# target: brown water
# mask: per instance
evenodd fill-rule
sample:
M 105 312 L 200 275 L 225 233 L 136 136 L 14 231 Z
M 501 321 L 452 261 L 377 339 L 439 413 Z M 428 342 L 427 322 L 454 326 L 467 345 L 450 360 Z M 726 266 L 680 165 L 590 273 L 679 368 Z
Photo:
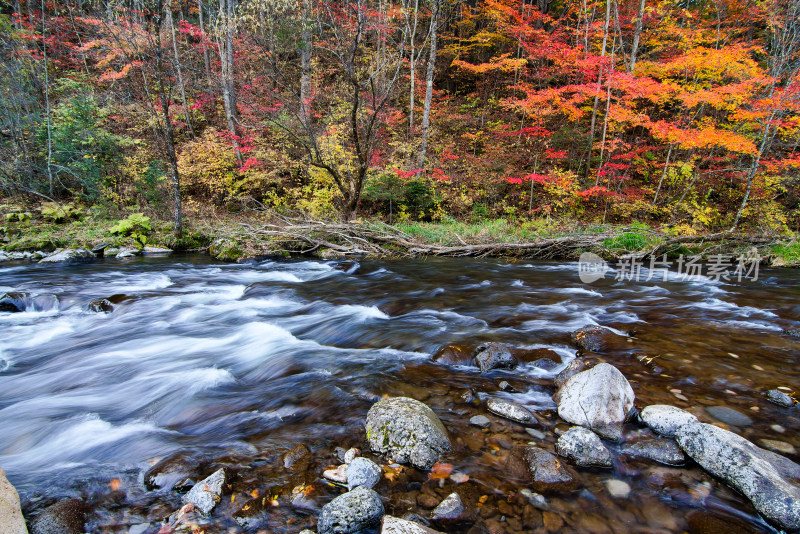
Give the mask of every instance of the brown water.
M 565 363 L 576 356 L 568 333 L 587 324 L 605 325 L 629 337 L 603 353 L 586 356 L 615 364 L 632 383 L 639 407 L 662 402 L 688 409 L 707 422 L 718 422 L 705 408 L 725 405 L 751 417 L 751 424 L 728 427 L 751 440 L 774 439 L 800 447 L 798 410 L 775 407 L 764 399 L 766 389 L 800 384 L 800 341 L 780 334 L 800 323 L 800 271 L 762 270 L 758 282 L 727 283 L 710 280 L 654 282 L 616 282 L 612 276 L 589 285 L 580 282 L 576 264 L 510 262 L 498 260 L 433 260 L 385 262 L 272 262 L 228 266 L 194 256 L 121 263 L 113 260 L 85 266 L 0 266 L 0 291 L 29 291 L 37 310 L 0 317 L 0 464 L 20 491 L 28 517 L 60 498 L 79 497 L 91 504 L 90 532 L 127 532 L 132 525 L 151 523 L 150 532 L 181 503 L 177 491 L 146 491 L 142 477 L 153 463 L 172 454 L 198 464 L 191 474 L 197 479 L 224 465 L 236 474 L 233 485 L 205 527 L 206 533 L 243 531 L 231 517 L 250 500 L 253 491 L 276 498 L 276 506 L 268 505 L 260 529 L 271 532 L 296 532 L 315 523 L 319 508 L 342 491 L 321 480 L 322 470 L 335 463 L 334 448 L 365 447 L 363 420 L 372 403 L 384 395 L 406 395 L 428 403 L 441 418 L 453 438 L 455 451 L 444 460 L 470 479 L 460 487 L 481 503 L 474 532 L 564 531 L 571 532 L 766 532 L 773 530 L 759 518 L 748 501 L 692 464 L 677 469 L 618 455 L 620 444 L 610 444 L 616 466 L 610 470 L 579 470 L 582 488 L 567 495 L 547 495 L 546 511 L 533 507 L 522 492 L 526 484 L 509 477 L 504 466 L 511 447 L 532 442 L 552 450 L 561 427 L 551 400 L 553 374 L 530 366 L 481 376 L 474 368 L 434 364 L 429 356 L 448 343 L 471 349 L 485 341 L 505 342 L 521 349 L 552 349 Z M 452 479 L 439 482 L 412 468 L 378 484 L 388 513 L 428 515 L 430 507 L 458 486 Z M 468 424 L 470 416 L 487 413 L 480 403 L 465 403 L 461 395 L 472 388 L 481 397 L 498 394 L 534 409 L 547 438 L 538 441 L 519 426 L 490 415 L 492 426 L 484 431 Z M 313 451 L 313 461 L 293 471 L 283 468 L 283 454 L 300 442 Z M 115 294 L 127 295 L 110 315 L 85 312 L 88 301 Z M 633 488 L 628 498 L 611 498 L 604 484 L 611 478 L 625 481 Z M 631 422 L 626 428 L 626 441 L 642 435 L 644 429 Z M 307 498 L 292 503 L 292 490 L 304 485 Z M 519 393 L 499 392 L 500 381 L 507 380 Z

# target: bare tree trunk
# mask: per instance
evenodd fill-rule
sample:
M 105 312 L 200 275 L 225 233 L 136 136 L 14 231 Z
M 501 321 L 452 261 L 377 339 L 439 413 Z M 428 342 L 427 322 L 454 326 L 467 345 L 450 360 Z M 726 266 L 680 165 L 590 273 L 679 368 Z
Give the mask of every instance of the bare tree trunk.
M 303 16 L 301 36 L 302 40 L 301 61 L 300 96 L 301 114 L 304 127 L 310 132 L 311 125 L 310 118 L 310 89 L 312 76 L 311 69 L 311 60 L 313 43 L 312 38 L 312 9 L 311 0 L 303 0 Z
M 655 206 L 664 180 L 668 170 L 671 157 L 674 145 L 670 143 L 663 171 L 653 200 L 651 205 Z
M 47 170 L 49 186 L 49 195 L 53 198 L 54 184 L 54 179 L 52 169 L 52 130 L 51 111 L 49 89 L 49 78 L 47 48 L 47 32 L 46 21 L 45 0 L 41 0 L 42 18 L 42 47 L 44 66 L 44 83 L 46 110 L 47 138 Z
M 634 33 L 633 37 L 631 54 L 628 72 L 633 72 L 635 68 L 637 57 L 641 33 L 642 33 L 644 12 L 646 5 L 646 0 L 640 0 L 639 8 L 635 25 Z
M 219 52 L 221 67 L 221 74 L 220 78 L 226 122 L 238 163 L 242 166 L 243 160 L 236 130 L 236 103 L 234 91 L 234 81 L 233 60 L 234 54 L 233 37 L 234 9 L 233 0 L 220 0 L 219 25 L 220 25 Z
M 438 21 L 440 6 L 440 0 L 433 0 L 434 4 L 431 16 L 430 39 L 430 43 L 429 54 L 426 77 L 426 89 L 422 123 L 422 140 L 419 157 L 419 167 L 424 168 L 427 155 L 427 147 L 430 135 L 430 115 L 432 100 L 432 93 L 437 51 L 438 25 Z
M 754 158 L 748 171 L 745 194 L 741 203 L 730 231 L 734 231 L 738 224 L 751 194 L 753 181 L 768 144 L 770 127 L 776 113 L 773 111 L 766 122 L 758 152 Z
M 172 13 L 172 6 L 170 3 L 166 9 L 167 22 L 169 26 L 173 50 L 178 83 L 181 95 L 183 110 L 189 130 L 191 136 L 194 137 L 194 132 L 191 120 L 189 107 L 187 101 L 184 81 L 183 79 L 181 63 L 179 54 L 175 28 Z
M 591 155 L 593 147 L 594 138 L 597 114 L 599 103 L 599 95 L 600 94 L 596 94 L 594 99 L 587 150 L 587 162 L 585 176 L 588 177 L 591 165 Z M 612 0 L 606 0 L 606 10 L 604 26 L 604 33 L 601 51 L 601 57 L 605 57 L 610 20 L 611 6 Z M 601 90 L 602 81 L 603 67 L 601 66 L 598 74 L 597 85 L 597 93 Z
M 415 42 L 419 10 L 419 0 L 415 0 L 414 5 L 413 25 L 409 23 L 409 13 L 405 14 L 406 22 L 406 32 L 408 36 L 410 45 L 409 65 L 410 77 L 409 108 L 409 117 L 408 132 L 409 138 L 413 133 L 414 121 L 415 111 L 414 113 L 415 101 L 416 79 L 416 62 L 417 58 Z M 410 1 L 407 5 L 407 10 L 410 6 Z
M 199 27 L 203 35 L 202 40 L 202 48 L 204 60 L 204 64 L 205 74 L 208 81 L 211 80 L 210 57 L 208 48 L 205 41 L 206 37 L 206 31 L 205 33 L 204 23 L 203 0 L 198 0 Z

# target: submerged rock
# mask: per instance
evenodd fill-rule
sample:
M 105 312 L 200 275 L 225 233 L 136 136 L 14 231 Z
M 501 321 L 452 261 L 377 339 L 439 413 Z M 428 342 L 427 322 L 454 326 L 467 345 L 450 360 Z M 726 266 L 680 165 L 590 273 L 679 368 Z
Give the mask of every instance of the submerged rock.
M 684 452 L 710 473 L 722 479 L 746 496 L 760 514 L 783 529 L 792 530 L 800 529 L 800 465 L 772 452 L 762 449 L 734 433 L 715 426 L 698 422 L 691 422 L 680 427 L 675 434 L 675 438 Z
M 380 497 L 375 491 L 363 487 L 359 487 L 351 491 L 337 497 L 323 507 L 318 524 L 318 533 L 323 534 L 349 534 L 358 532 L 378 525 L 384 513 L 384 508 Z
M 487 408 L 490 412 L 510 420 L 525 424 L 529 424 L 537 422 L 534 416 L 528 409 L 521 405 L 501 398 L 491 398 L 487 400 Z
M 444 454 L 451 450 L 451 444 L 446 430 L 440 420 L 430 408 L 421 402 L 405 397 L 396 397 L 377 402 L 369 410 L 365 424 L 367 438 L 371 448 L 375 452 L 388 455 L 394 462 L 410 464 L 421 469 L 429 469 Z
M 144 478 L 144 483 L 146 488 L 151 491 L 158 489 L 165 490 L 169 490 L 183 485 L 184 481 L 190 480 L 196 473 L 201 464 L 196 460 L 183 454 L 179 453 L 163 459 L 156 464 L 145 473 Z
M 412 521 L 402 519 L 387 515 L 382 518 L 380 534 L 441 534 L 436 531 Z
M 556 450 L 559 455 L 571 459 L 578 465 L 584 467 L 612 467 L 612 458 L 610 453 L 600 439 L 594 432 L 582 427 L 573 427 L 568 431 L 560 436 L 556 444 Z
M 296 471 L 301 471 L 307 468 L 313 456 L 311 452 L 305 444 L 298 444 L 284 455 L 283 462 L 284 468 Z
M 507 471 L 512 477 L 527 479 L 532 489 L 538 493 L 571 491 L 577 487 L 578 483 L 576 478 L 570 470 L 551 453 L 538 447 L 526 446 L 515 449 L 509 456 L 506 466 Z
M 657 462 L 667 465 L 676 466 L 683 465 L 686 460 L 685 456 L 680 448 L 674 441 L 663 438 L 648 438 L 626 446 L 622 450 L 623 454 L 630 456 L 650 459 Z
M 93 261 L 95 259 L 95 255 L 89 250 L 82 248 L 77 249 L 59 249 L 40 260 L 40 263 L 85 263 Z
M 0 467 L 0 529 L 5 534 L 28 534 L 23 515 L 21 509 L 19 496 L 16 490 L 7 479 L 4 471 Z
M 25 311 L 26 307 L 26 301 L 30 299 L 30 295 L 28 293 L 20 292 L 9 292 L 0 296 L 0 312 L 4 312 L 17 313 Z
M 513 369 L 518 365 L 518 361 L 509 350 L 505 344 L 491 342 L 480 346 L 475 350 L 474 357 L 475 362 L 483 374 L 496 369 Z
M 489 418 L 483 415 L 477 415 L 470 418 L 469 423 L 482 428 L 486 428 L 490 426 L 491 422 Z
M 621 439 L 623 424 L 632 408 L 634 401 L 634 393 L 629 383 L 619 370 L 607 363 L 601 363 L 591 369 L 579 373 L 571 377 L 559 390 L 556 395 L 559 416 L 568 422 L 588 428 L 605 438 L 616 441 Z
M 371 460 L 361 457 L 356 457 L 348 465 L 346 472 L 347 487 L 351 490 L 360 486 L 371 489 L 380 481 L 382 472 L 381 468 Z
M 328 469 L 323 472 L 322 476 L 326 479 L 337 484 L 343 485 L 347 485 L 347 471 L 348 467 L 347 464 L 343 464 L 333 469 Z
M 451 365 L 468 365 L 472 359 L 471 353 L 466 349 L 460 346 L 454 345 L 447 345 L 441 348 L 430 358 L 437 363 Z
M 474 522 L 477 517 L 477 513 L 472 503 L 466 501 L 458 492 L 453 492 L 443 499 L 431 512 L 431 518 L 437 525 L 448 526 Z
M 723 406 L 712 406 L 705 409 L 713 417 L 719 421 L 734 426 L 744 427 L 752 425 L 753 421 L 749 416 L 729 407 Z
M 669 438 L 673 437 L 678 428 L 686 424 L 699 421 L 694 415 L 682 409 L 669 405 L 650 405 L 641 410 L 640 415 L 643 422 L 656 433 Z
M 220 468 L 210 476 L 194 485 L 190 491 L 183 497 L 183 502 L 193 504 L 198 511 L 207 516 L 221 500 L 222 488 L 226 478 L 226 474 L 224 469 Z
M 583 350 L 593 352 L 601 352 L 610 346 L 615 339 L 620 337 L 610 329 L 595 325 L 588 325 L 575 331 L 570 334 L 571 341 L 578 347 Z
M 776 389 L 772 389 L 767 392 L 767 400 L 777 405 L 785 407 L 793 407 L 795 403 L 794 399 L 789 395 L 781 391 Z
M 86 531 L 84 529 L 85 517 L 89 510 L 88 506 L 83 501 L 76 499 L 72 499 L 59 502 L 44 509 L 31 523 L 31 534 L 81 534 Z
M 621 480 L 615 479 L 611 479 L 606 482 L 606 488 L 609 494 L 610 495 L 615 498 L 627 498 L 631 492 L 631 488 L 629 484 Z

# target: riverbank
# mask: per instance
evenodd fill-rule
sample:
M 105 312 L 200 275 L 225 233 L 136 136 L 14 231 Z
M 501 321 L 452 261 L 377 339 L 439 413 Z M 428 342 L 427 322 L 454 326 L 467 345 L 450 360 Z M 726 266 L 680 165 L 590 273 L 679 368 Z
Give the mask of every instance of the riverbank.
M 641 223 L 625 225 L 600 224 L 547 218 L 521 221 L 495 220 L 458 221 L 453 219 L 431 222 L 406 221 L 391 225 L 378 220 L 359 220 L 347 223 L 285 216 L 271 212 L 209 213 L 188 215 L 184 220 L 185 233 L 179 240 L 172 232 L 172 222 L 153 212 L 105 212 L 66 205 L 56 210 L 51 206 L 29 208 L 5 204 L 1 207 L 0 252 L 51 252 L 58 249 L 90 248 L 106 242 L 111 249 L 142 249 L 147 246 L 208 253 L 224 261 L 241 261 L 249 258 L 272 255 L 298 255 L 324 258 L 353 257 L 391 258 L 429 256 L 515 257 L 532 259 L 575 260 L 584 252 L 592 252 L 610 261 L 634 254 L 641 258 L 667 254 L 670 258 L 695 255 L 705 258 L 722 254 L 739 256 L 756 246 L 763 264 L 778 267 L 800 265 L 800 241 L 796 234 L 765 234 L 718 232 L 678 234 L 669 227 L 654 228 Z

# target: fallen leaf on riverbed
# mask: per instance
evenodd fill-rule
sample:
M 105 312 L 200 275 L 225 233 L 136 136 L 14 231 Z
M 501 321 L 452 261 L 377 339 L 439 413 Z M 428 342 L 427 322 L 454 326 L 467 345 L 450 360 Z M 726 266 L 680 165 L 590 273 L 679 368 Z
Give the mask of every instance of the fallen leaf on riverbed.
M 116 478 L 113 478 L 109 483 L 109 486 L 113 492 L 119 490 L 121 483 L 120 479 Z
M 448 478 L 453 470 L 454 466 L 451 464 L 437 462 L 431 467 L 431 471 L 429 473 L 428 478 L 432 480 L 443 480 Z
M 384 473 L 384 477 L 390 481 L 394 481 L 402 472 L 405 468 L 402 466 L 393 467 L 387 465 L 382 467 Z
M 450 475 L 450 479 L 457 484 L 465 483 L 465 482 L 469 481 L 469 477 L 467 474 L 459 472 L 455 472 Z
M 260 493 L 258 489 L 255 489 L 250 492 L 250 496 L 255 499 L 256 497 L 257 499 L 260 495 Z

